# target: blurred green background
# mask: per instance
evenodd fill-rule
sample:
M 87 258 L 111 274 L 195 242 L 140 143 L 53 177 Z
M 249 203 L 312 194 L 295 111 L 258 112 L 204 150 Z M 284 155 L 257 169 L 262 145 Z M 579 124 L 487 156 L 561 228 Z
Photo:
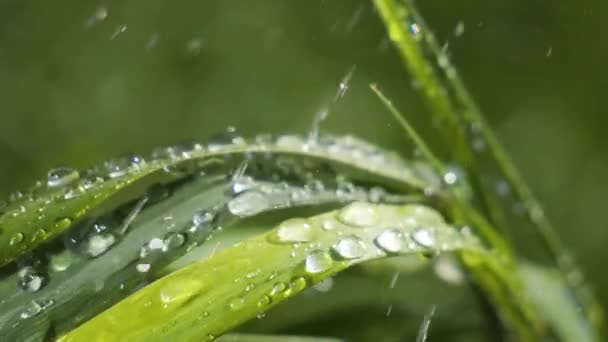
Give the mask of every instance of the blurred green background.
M 369 89 L 368 83 L 377 82 L 436 147 L 439 142 L 429 122 L 429 115 L 413 88 L 411 80 L 385 36 L 384 29 L 368 1 L 192 1 L 133 0 L 129 1 L 45 1 L 5 0 L 0 5 L 0 192 L 4 197 L 44 176 L 50 167 L 66 164 L 81 168 L 128 151 L 146 153 L 155 146 L 205 138 L 232 125 L 244 134 L 310 131 L 315 113 L 328 108 L 331 112 L 321 129 L 338 133 L 351 133 L 411 156 L 412 147 Z M 448 42 L 453 61 L 497 133 L 543 203 L 562 236 L 580 260 L 605 304 L 608 300 L 608 276 L 604 272 L 604 245 L 608 240 L 606 205 L 608 162 L 606 129 L 608 118 L 602 105 L 608 85 L 604 64 L 608 57 L 608 47 L 604 42 L 606 2 L 588 0 L 573 2 L 538 0 L 497 1 L 477 0 L 461 1 L 427 0 L 418 3 L 421 11 L 441 42 Z M 345 96 L 329 107 L 338 83 L 354 67 L 352 78 Z M 462 36 L 453 35 L 456 26 L 465 27 Z

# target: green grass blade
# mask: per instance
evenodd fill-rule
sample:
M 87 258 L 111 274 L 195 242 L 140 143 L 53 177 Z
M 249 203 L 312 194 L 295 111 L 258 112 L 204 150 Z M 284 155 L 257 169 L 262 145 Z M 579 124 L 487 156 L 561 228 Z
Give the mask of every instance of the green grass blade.
M 375 245 L 384 246 L 393 252 L 387 254 L 417 254 L 469 249 L 474 253 L 481 248 L 473 235 L 462 235 L 444 223 L 440 216 L 426 207 L 371 205 L 357 202 L 337 212 L 331 212 L 307 219 L 290 219 L 266 234 L 249 239 L 216 254 L 212 258 L 189 265 L 157 281 L 62 337 L 58 341 L 77 341 L 85 339 L 141 339 L 152 340 L 212 338 L 230 330 L 280 302 L 293 296 L 306 288 L 355 264 L 386 256 L 388 251 Z M 135 321 L 128 317 L 141 317 Z

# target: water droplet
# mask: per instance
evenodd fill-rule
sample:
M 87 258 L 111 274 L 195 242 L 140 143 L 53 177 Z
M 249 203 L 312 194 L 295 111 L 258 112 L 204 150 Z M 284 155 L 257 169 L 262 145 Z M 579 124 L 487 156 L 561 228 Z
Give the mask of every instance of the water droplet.
M 272 297 L 276 296 L 284 291 L 287 287 L 288 286 L 284 283 L 282 282 L 278 282 L 274 284 L 271 290 L 269 295 Z
M 137 264 L 136 266 L 136 270 L 141 273 L 146 273 L 151 269 L 151 265 L 148 263 L 143 263 L 141 264 Z
M 410 235 L 413 241 L 419 245 L 426 248 L 430 248 L 434 246 L 436 242 L 433 232 L 427 228 L 421 227 L 412 231 Z
M 47 179 L 47 185 L 50 187 L 61 187 L 69 184 L 79 179 L 79 173 L 75 170 L 69 167 L 60 167 L 52 169 L 48 172 Z
M 284 293 L 286 297 L 289 297 L 294 295 L 300 292 L 306 288 L 307 283 L 306 278 L 302 277 L 303 276 L 299 276 L 294 278 L 293 278 L 289 284 L 288 288 L 286 289 Z
M 51 255 L 49 263 L 50 269 L 55 272 L 62 272 L 68 269 L 71 264 L 74 257 L 72 253 L 68 250 L 65 250 L 57 254 Z
M 229 146 L 236 145 L 240 145 L 245 143 L 245 140 L 239 135 L 234 127 L 228 127 L 225 131 L 221 133 L 216 135 L 209 139 L 208 146 L 209 151 L 213 152 Z
M 386 229 L 378 235 L 375 241 L 378 246 L 385 251 L 391 253 L 397 253 L 403 251 L 405 246 L 405 241 L 404 241 L 402 232 L 397 229 Z
M 178 248 L 183 245 L 185 241 L 185 237 L 183 234 L 177 233 L 172 233 L 164 239 L 163 244 L 162 251 L 166 251 Z
M 331 278 L 327 278 L 318 283 L 314 285 L 314 289 L 320 292 L 329 292 L 333 287 L 334 283 L 334 279 L 330 277 Z
M 215 218 L 216 214 L 214 213 L 215 212 L 202 210 L 200 211 L 195 212 L 192 218 L 192 222 L 196 227 L 201 226 L 206 224 L 210 224 Z
M 413 23 L 409 25 L 409 30 L 412 35 L 417 38 L 419 37 L 422 31 L 422 27 L 420 24 L 416 23 Z
M 164 241 L 162 239 L 158 238 L 152 238 L 148 243 L 147 247 L 151 250 L 158 250 L 162 249 L 164 245 Z
M 259 213 L 263 211 L 269 207 L 270 203 L 268 198 L 265 194 L 255 190 L 251 190 L 240 194 L 236 197 L 230 200 L 227 205 L 229 210 L 233 215 L 241 217 L 246 217 L 254 215 Z
M 102 254 L 108 250 L 116 241 L 114 235 L 107 233 L 102 234 L 96 234 L 91 236 L 88 241 L 86 253 L 92 257 L 96 257 Z
M 264 307 L 270 304 L 271 302 L 271 298 L 269 296 L 265 295 L 259 299 L 258 304 L 257 302 L 258 307 Z
M 20 277 L 18 283 L 19 287 L 26 291 L 31 292 L 35 292 L 39 290 L 44 284 L 45 280 L 44 275 L 36 271 L 32 267 L 27 267 L 20 271 Z
M 231 299 L 228 304 L 229 308 L 234 311 L 237 311 L 243 308 L 244 304 L 245 303 L 243 298 L 239 297 L 234 297 L 236 298 Z
M 366 227 L 374 225 L 378 222 L 378 216 L 375 207 L 367 203 L 361 202 L 355 202 L 342 209 L 338 215 L 338 219 L 344 223 L 351 226 L 360 227 Z
M 345 259 L 355 259 L 360 258 L 364 256 L 366 251 L 366 247 L 362 240 L 355 236 L 351 235 L 341 239 L 332 247 L 335 252 L 341 257 Z
M 108 16 L 108 12 L 106 8 L 102 6 L 99 6 L 95 11 L 85 22 L 85 26 L 86 28 L 90 28 L 96 24 L 105 20 Z
M 202 39 L 198 37 L 194 37 L 187 42 L 187 44 L 186 48 L 188 53 L 195 56 L 199 54 L 203 46 L 203 41 Z
M 42 307 L 39 303 L 35 301 L 32 301 L 26 305 L 20 316 L 23 319 L 27 319 L 33 317 L 37 315 L 42 311 Z
M 19 232 L 12 235 L 9 241 L 9 245 L 12 246 L 16 245 L 20 243 L 24 240 L 24 234 L 20 232 Z
M 447 257 L 438 257 L 434 265 L 434 269 L 435 273 L 438 277 L 444 281 L 449 284 L 456 285 L 461 285 L 464 281 L 465 277 L 462 271 L 459 267 L 457 263 L 451 258 Z
M 443 174 L 443 181 L 448 185 L 453 185 L 457 183 L 459 178 L 458 175 L 455 170 L 449 170 Z
M 333 260 L 330 255 L 327 251 L 314 251 L 306 257 L 305 262 L 305 268 L 306 272 L 313 274 L 321 273 L 326 271 L 330 269 L 333 264 Z
M 336 223 L 334 220 L 330 219 L 325 219 L 322 223 L 321 227 L 322 227 L 323 230 L 328 231 L 334 230 L 336 227 Z
M 310 224 L 306 219 L 298 218 L 294 218 L 285 221 L 280 224 L 276 232 L 276 236 L 277 242 L 291 243 L 298 242 L 308 242 L 314 239 L 314 233 L 311 228 Z
M 106 161 L 104 164 L 105 168 L 108 173 L 108 178 L 117 178 L 122 176 L 126 174 L 129 170 L 129 168 L 135 168 L 140 166 L 144 161 L 142 157 L 138 155 L 134 154 L 127 154 L 112 160 Z

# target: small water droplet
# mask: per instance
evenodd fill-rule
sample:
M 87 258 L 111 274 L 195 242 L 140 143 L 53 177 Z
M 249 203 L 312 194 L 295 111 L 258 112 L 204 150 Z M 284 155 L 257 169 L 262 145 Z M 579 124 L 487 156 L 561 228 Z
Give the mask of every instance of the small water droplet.
M 239 297 L 234 297 L 236 298 L 231 299 L 228 304 L 229 308 L 234 311 L 237 311 L 243 308 L 245 302 L 243 298 Z
M 322 223 L 321 227 L 322 227 L 323 230 L 328 231 L 334 230 L 336 227 L 336 223 L 334 220 L 330 219 L 325 219 Z
M 60 167 L 52 169 L 48 172 L 47 179 L 47 185 L 50 187 L 61 187 L 69 184 L 79 179 L 79 173 L 72 168 L 68 167 Z
M 284 293 L 286 297 L 289 297 L 294 295 L 300 292 L 306 288 L 307 283 L 306 278 L 302 277 L 303 276 L 299 276 L 294 278 L 293 278 L 290 282 L 287 289 L 286 289 Z
M 196 227 L 201 226 L 206 224 L 210 224 L 215 218 L 216 214 L 215 213 L 211 211 L 202 210 L 200 211 L 195 212 L 192 218 L 192 222 Z
M 254 215 L 259 213 L 263 211 L 269 207 L 270 203 L 268 197 L 263 193 L 255 190 L 251 190 L 240 194 L 236 197 L 230 200 L 227 205 L 229 210 L 233 215 L 241 217 L 246 217 Z
M 138 155 L 134 154 L 126 154 L 115 159 L 109 160 L 104 163 L 105 168 L 108 173 L 108 178 L 117 178 L 122 176 L 126 174 L 129 170 L 129 168 L 135 168 L 139 166 L 145 162 L 142 157 Z
M 355 259 L 360 258 L 364 256 L 366 251 L 366 246 L 361 239 L 353 235 L 341 239 L 332 247 L 335 252 L 341 257 L 345 259 Z
M 386 229 L 378 235 L 375 241 L 378 246 L 385 251 L 391 253 L 397 253 L 403 251 L 405 246 L 405 241 L 404 241 L 402 232 L 397 229 Z
M 188 41 L 186 47 L 187 52 L 190 54 L 195 56 L 200 54 L 201 51 L 203 47 L 203 40 L 199 37 L 194 37 Z
M 136 265 L 136 270 L 141 273 L 146 273 L 151 269 L 151 265 L 148 263 L 141 263 Z
M 276 232 L 276 238 L 277 242 L 287 243 L 302 242 L 308 242 L 314 239 L 314 233 L 309 222 L 305 219 L 299 218 L 294 218 L 285 221 L 280 224 Z
M 420 227 L 413 230 L 410 235 L 413 241 L 419 245 L 423 247 L 428 248 L 434 247 L 435 243 L 436 243 L 434 235 L 432 231 L 424 227 Z
M 210 138 L 208 142 L 208 151 L 214 152 L 223 148 L 228 147 L 234 145 L 240 145 L 245 143 L 245 141 L 237 132 L 235 128 L 230 126 L 225 131 Z
M 24 234 L 20 232 L 19 232 L 12 235 L 9 241 L 9 245 L 12 246 L 16 245 L 20 243 L 24 240 Z
M 415 37 L 419 37 L 422 31 L 422 27 L 420 24 L 416 23 L 413 23 L 409 25 L 409 30 L 411 34 Z
M 327 251 L 314 251 L 306 257 L 305 262 L 305 268 L 306 272 L 313 274 L 321 273 L 326 271 L 330 269 L 333 264 L 333 260 L 330 255 Z
M 331 278 L 327 278 L 318 283 L 314 285 L 314 289 L 317 291 L 322 292 L 329 292 L 333 287 L 334 283 L 334 279 L 330 277 Z
M 166 251 L 178 248 L 182 246 L 185 242 L 185 238 L 184 234 L 178 233 L 170 233 L 163 241 L 163 245 L 162 250 L 166 252 Z
M 284 291 L 287 287 L 288 286 L 284 283 L 282 282 L 278 282 L 274 284 L 269 294 L 272 297 L 276 296 Z
M 259 300 L 257 304 L 260 308 L 264 307 L 270 304 L 271 303 L 271 299 L 269 296 L 265 295 L 259 299 Z
M 355 202 L 342 209 L 338 215 L 338 219 L 342 222 L 348 225 L 356 227 L 366 227 L 374 225 L 378 222 L 378 216 L 375 207 L 367 203 L 361 202 Z
M 453 185 L 457 183 L 459 178 L 458 175 L 455 170 L 449 170 L 443 174 L 443 180 L 445 184 L 449 185 Z
M 20 316 L 23 319 L 28 319 L 37 315 L 41 312 L 43 308 L 42 307 L 37 301 L 32 301 L 26 305 Z

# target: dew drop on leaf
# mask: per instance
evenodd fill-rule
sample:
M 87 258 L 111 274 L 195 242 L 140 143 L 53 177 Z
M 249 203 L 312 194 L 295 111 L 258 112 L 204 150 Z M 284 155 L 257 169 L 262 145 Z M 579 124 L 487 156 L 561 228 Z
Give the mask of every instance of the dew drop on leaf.
M 261 192 L 255 190 L 251 190 L 240 194 L 236 197 L 232 199 L 228 202 L 228 209 L 230 212 L 232 214 L 239 217 L 246 217 L 254 215 L 268 208 L 270 204 L 267 195 Z
M 330 269 L 333 264 L 333 260 L 330 255 L 327 251 L 314 251 L 306 257 L 305 262 L 305 268 L 306 272 L 313 274 L 321 273 L 326 271 Z
M 12 246 L 16 245 L 20 243 L 24 240 L 24 234 L 20 232 L 16 232 L 18 233 L 13 234 L 10 239 L 9 241 L 9 245 Z
M 305 219 L 299 218 L 294 218 L 285 221 L 280 224 L 276 232 L 276 238 L 277 242 L 287 243 L 304 242 L 308 242 L 314 240 L 314 233 L 309 222 Z
M 364 256 L 366 251 L 366 246 L 361 239 L 353 235 L 341 239 L 332 247 L 335 252 L 342 258 L 347 259 L 355 259 L 360 258 Z
M 426 248 L 430 248 L 434 246 L 436 242 L 433 232 L 428 229 L 429 228 L 420 227 L 413 230 L 410 235 L 413 241 L 419 245 Z
M 397 253 L 403 251 L 405 247 L 405 242 L 403 238 L 403 234 L 397 229 L 387 229 L 380 233 L 375 240 L 376 244 L 382 249 L 387 252 L 392 253 Z
M 366 227 L 374 225 L 378 222 L 378 215 L 375 208 L 369 204 L 362 202 L 354 202 L 341 210 L 338 215 L 338 219 L 342 222 L 348 225 L 356 227 Z
M 20 278 L 18 282 L 19 287 L 26 291 L 31 292 L 35 292 L 42 288 L 45 282 L 44 275 L 36 271 L 30 267 L 26 267 L 19 271 Z
M 47 179 L 47 185 L 50 187 L 61 187 L 69 184 L 79 179 L 79 173 L 72 168 L 68 167 L 60 167 L 52 169 L 48 172 Z

